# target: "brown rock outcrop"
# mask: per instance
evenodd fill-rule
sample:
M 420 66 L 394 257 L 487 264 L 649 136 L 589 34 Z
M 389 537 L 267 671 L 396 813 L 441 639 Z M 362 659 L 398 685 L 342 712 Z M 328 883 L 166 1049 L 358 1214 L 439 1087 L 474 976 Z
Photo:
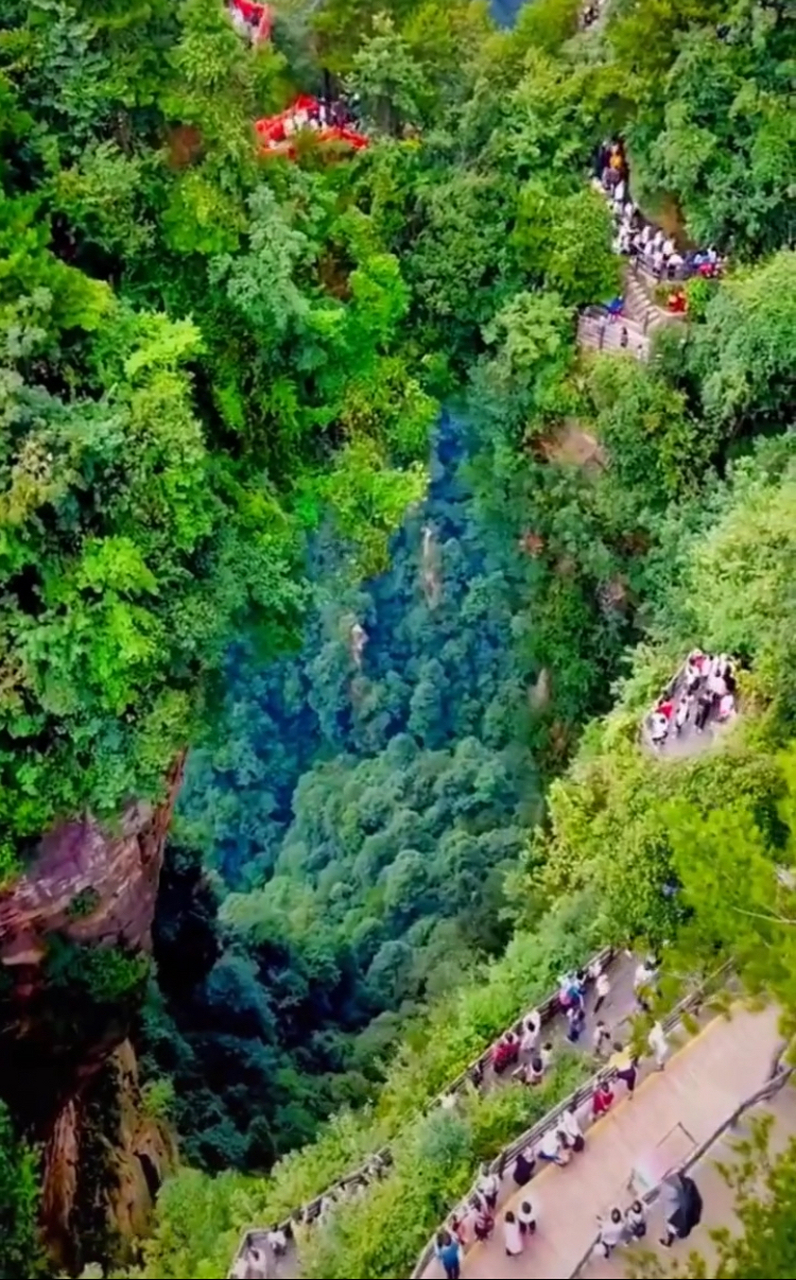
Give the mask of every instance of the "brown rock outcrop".
M 125 1040 L 140 997 L 141 981 L 124 984 L 128 975 L 144 977 L 135 957 L 148 952 L 165 841 L 182 776 L 183 758 L 175 762 L 161 805 L 131 804 L 114 830 L 88 817 L 65 822 L 43 837 L 36 855 L 14 885 L 0 894 L 0 1092 L 28 1133 L 48 1147 L 46 1227 L 62 1238 L 71 1214 L 63 1207 L 80 1200 L 84 1169 L 86 1087 L 94 1082 Z
M 112 1251 L 119 1260 L 134 1256 L 136 1240 L 146 1234 L 157 1190 L 176 1160 L 176 1149 L 167 1127 L 147 1113 L 138 1080 L 138 1069 L 133 1046 L 126 1040 L 116 1048 L 81 1094 L 67 1102 L 56 1119 L 46 1150 L 43 1196 L 43 1215 L 53 1256 L 58 1265 L 74 1272 L 106 1255 L 109 1237 L 113 1237 Z

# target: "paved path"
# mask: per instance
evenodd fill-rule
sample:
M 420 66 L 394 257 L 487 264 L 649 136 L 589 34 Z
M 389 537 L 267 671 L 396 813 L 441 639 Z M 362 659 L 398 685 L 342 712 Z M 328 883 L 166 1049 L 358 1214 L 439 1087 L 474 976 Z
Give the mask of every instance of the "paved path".
M 538 1217 L 539 1230 L 523 1256 L 509 1259 L 504 1252 L 500 1223 L 492 1240 L 483 1246 L 474 1246 L 465 1257 L 462 1276 L 501 1280 L 505 1277 L 543 1277 L 547 1280 L 567 1280 L 588 1249 L 596 1230 L 596 1216 L 628 1201 L 628 1183 L 657 1182 L 665 1171 L 683 1160 L 715 1131 L 744 1099 L 761 1087 L 769 1073 L 772 1056 L 779 1042 L 776 1010 L 753 1013 L 737 1007 L 731 1020 L 716 1016 L 672 1057 L 664 1072 L 654 1072 L 638 1085 L 633 1101 L 620 1101 L 609 1115 L 595 1123 L 587 1134 L 586 1150 L 566 1168 L 544 1168 L 525 1189 L 506 1198 L 509 1205 L 530 1196 Z M 436 1262 L 424 1274 L 435 1279 L 443 1274 Z
M 638 959 L 620 952 L 608 969 L 612 984 L 611 991 L 601 1008 L 599 1016 L 614 1031 L 618 1031 L 622 1025 L 636 1010 L 633 981 Z M 292 1240 L 284 1257 L 275 1260 L 268 1250 L 271 1275 L 277 1280 L 300 1280 L 301 1268 L 296 1243 Z M 594 987 L 590 984 L 586 998 L 587 1023 L 577 1046 L 569 1046 L 569 1051 L 591 1052 L 593 1031 L 596 1021 L 593 1011 L 595 998 Z M 558 1015 L 545 1024 L 539 1041 L 553 1040 L 554 1045 L 560 1045 L 566 1034 L 566 1020 Z M 496 1077 L 490 1067 L 485 1072 L 482 1091 L 489 1092 L 512 1084 L 511 1069 Z M 264 1235 L 259 1247 L 267 1250 Z M 344 1202 L 339 1211 L 345 1213 Z M 515 1083 L 514 1088 L 524 1087 Z
M 651 1252 L 669 1267 L 677 1260 L 682 1264 L 691 1251 L 698 1251 L 711 1265 L 716 1259 L 716 1246 L 709 1233 L 719 1227 L 725 1227 L 735 1234 L 741 1233 L 734 1209 L 735 1196 L 718 1170 L 717 1161 L 729 1167 L 738 1162 L 737 1141 L 750 1135 L 753 1120 L 770 1114 L 773 1121 L 769 1142 L 771 1155 L 783 1150 L 789 1139 L 796 1137 L 796 1089 L 787 1086 L 769 1102 L 760 1104 L 743 1117 L 737 1128 L 727 1131 L 689 1171 L 697 1184 L 703 1199 L 703 1216 L 700 1224 L 685 1241 L 677 1241 L 667 1250 L 658 1243 L 663 1231 L 663 1217 L 658 1205 L 653 1205 L 648 1220 L 648 1232 L 644 1242 L 645 1252 Z M 593 1259 L 578 1273 L 584 1280 L 620 1280 L 633 1273 L 634 1250 L 620 1248 L 609 1260 Z

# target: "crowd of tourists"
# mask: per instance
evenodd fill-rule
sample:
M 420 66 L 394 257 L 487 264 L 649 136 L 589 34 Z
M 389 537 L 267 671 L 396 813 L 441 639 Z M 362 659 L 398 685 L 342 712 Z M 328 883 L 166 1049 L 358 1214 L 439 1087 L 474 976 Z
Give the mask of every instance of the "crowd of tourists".
M 658 700 L 648 719 L 649 738 L 656 750 L 662 750 L 667 741 L 678 738 L 692 729 L 697 734 L 703 734 L 710 723 L 725 724 L 735 716 L 737 709 L 737 682 L 735 665 L 727 654 L 712 655 L 696 648 L 688 656 L 685 666 L 673 685 Z
M 697 274 L 709 277 L 722 273 L 724 263 L 712 245 L 704 250 L 681 252 L 670 234 L 645 219 L 630 195 L 627 157 L 621 140 L 606 140 L 598 151 L 593 186 L 605 196 L 613 215 L 615 232 L 613 246 L 615 252 L 645 267 L 660 280 L 677 279 Z
M 640 1054 L 617 1038 L 604 1021 L 603 1008 L 611 999 L 612 985 L 608 970 L 598 961 L 586 969 L 561 975 L 556 1004 L 566 1021 L 566 1041 L 578 1044 L 592 1019 L 590 1047 L 593 1055 L 605 1065 L 580 1116 L 572 1105 L 563 1109 L 539 1139 L 531 1142 L 512 1157 L 510 1175 L 513 1186 L 523 1193 L 536 1171 L 550 1164 L 564 1169 L 585 1149 L 587 1138 L 584 1128 L 606 1114 L 614 1103 L 619 1087 L 630 1098 L 635 1092 Z M 527 1194 L 498 1218 L 498 1202 L 508 1162 L 482 1166 L 475 1188 L 436 1236 L 435 1253 L 449 1280 L 459 1280 L 464 1250 L 471 1244 L 489 1240 L 497 1230 L 507 1256 L 522 1255 L 536 1231 L 536 1216 L 531 1199 Z M 542 1044 L 542 1019 L 538 1010 L 532 1010 L 518 1027 L 504 1034 L 491 1050 L 491 1067 L 500 1076 L 511 1067 L 511 1080 L 533 1088 L 542 1084 L 554 1056 L 554 1044 L 549 1038 Z M 639 961 L 634 972 L 633 987 L 637 1012 L 649 1014 L 657 995 L 658 958 L 650 955 Z M 653 1023 L 646 1040 L 656 1067 L 663 1071 L 670 1047 L 661 1022 Z M 620 1216 L 623 1233 L 632 1232 L 639 1239 L 645 1229 L 643 1209 L 637 1204 Z M 594 1000 L 588 1016 L 584 996 L 589 982 L 593 982 Z M 616 1232 L 612 1214 L 604 1226 L 609 1240 Z

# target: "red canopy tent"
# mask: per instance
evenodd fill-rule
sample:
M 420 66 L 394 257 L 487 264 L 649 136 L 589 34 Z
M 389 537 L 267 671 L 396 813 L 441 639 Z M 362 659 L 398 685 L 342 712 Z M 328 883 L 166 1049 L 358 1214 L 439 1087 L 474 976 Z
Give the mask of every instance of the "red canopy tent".
M 321 102 L 309 95 L 300 95 L 284 112 L 256 121 L 255 127 L 261 154 L 266 155 L 284 155 L 295 159 L 296 150 L 293 138 L 303 130 L 312 130 L 320 143 L 339 143 L 356 150 L 369 146 L 369 140 L 365 135 L 347 127 L 324 123 Z
M 273 13 L 270 5 L 263 3 L 257 3 L 252 0 L 231 0 L 234 7 L 249 25 L 256 28 L 255 42 L 264 41 L 270 39 L 273 25 Z

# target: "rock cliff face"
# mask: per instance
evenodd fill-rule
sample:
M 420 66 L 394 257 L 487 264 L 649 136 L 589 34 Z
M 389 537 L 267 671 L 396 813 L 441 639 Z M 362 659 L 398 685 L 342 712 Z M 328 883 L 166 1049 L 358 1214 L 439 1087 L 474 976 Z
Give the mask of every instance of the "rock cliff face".
M 137 957 L 148 952 L 165 839 L 182 776 L 183 758 L 175 763 L 164 802 L 160 806 L 132 805 L 113 831 L 88 818 L 63 823 L 43 838 L 37 853 L 17 882 L 0 896 L 0 1093 L 29 1132 L 47 1146 L 47 1223 L 59 1224 L 56 1236 L 69 1218 L 68 1202 L 78 1196 L 83 1160 L 71 1161 L 85 1131 L 83 1098 L 115 1053 L 129 1075 L 131 1062 L 118 1056 L 140 997 L 142 971 Z M 74 1171 L 68 1177 L 64 1170 L 71 1163 Z
M 113 1236 L 112 1251 L 119 1258 L 135 1256 L 137 1238 L 146 1234 L 153 1203 L 164 1177 L 176 1162 L 176 1151 L 168 1129 L 146 1113 L 139 1085 L 137 1063 L 132 1045 L 127 1040 L 117 1047 L 83 1091 L 65 1104 L 55 1121 L 46 1149 L 43 1197 L 43 1217 L 53 1261 L 73 1273 L 107 1256 L 109 1235 Z

